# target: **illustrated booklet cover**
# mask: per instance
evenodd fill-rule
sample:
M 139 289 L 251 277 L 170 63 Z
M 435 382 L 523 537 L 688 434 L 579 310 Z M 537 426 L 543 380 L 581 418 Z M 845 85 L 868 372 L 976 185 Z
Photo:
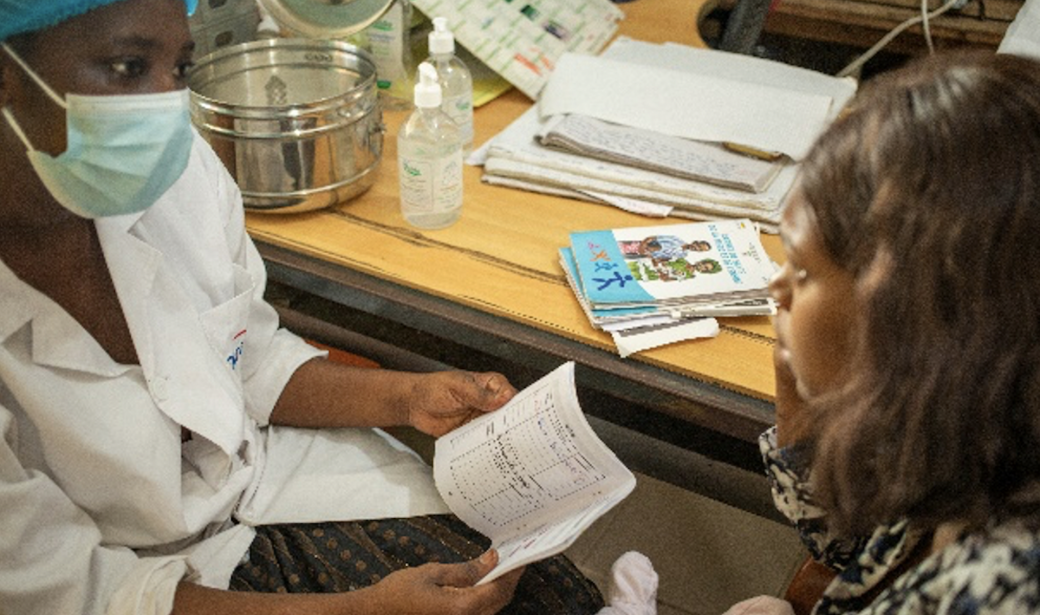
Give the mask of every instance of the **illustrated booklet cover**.
M 714 304 L 731 304 L 748 300 L 768 301 L 768 284 L 776 268 L 762 246 L 757 226 L 747 218 L 660 226 L 634 227 L 575 232 L 570 235 L 570 250 L 582 295 L 592 310 L 650 307 L 671 310 Z
M 499 410 L 481 416 L 436 440 L 433 473 L 439 492 L 452 511 L 468 525 L 490 538 L 499 555 L 499 564 L 479 582 L 484 583 L 516 568 L 558 553 L 570 546 L 593 522 L 629 495 L 635 486 L 635 478 L 591 429 L 579 404 L 574 383 L 574 362 L 568 362 L 523 390 Z
M 758 315 L 770 316 L 775 314 L 775 306 L 772 300 L 766 297 L 671 307 L 658 305 L 652 306 L 593 309 L 584 294 L 572 249 L 567 247 L 559 249 L 560 264 L 565 274 L 569 286 L 574 293 L 590 323 L 596 328 L 612 331 L 628 328 L 667 325 L 680 321 L 699 318 Z

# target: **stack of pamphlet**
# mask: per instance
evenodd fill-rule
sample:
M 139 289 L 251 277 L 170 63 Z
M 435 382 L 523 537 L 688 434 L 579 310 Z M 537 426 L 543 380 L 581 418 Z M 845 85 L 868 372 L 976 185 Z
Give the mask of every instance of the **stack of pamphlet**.
M 761 245 L 758 226 L 748 218 L 707 222 L 571 232 L 571 245 L 560 249 L 560 260 L 572 289 L 593 326 L 611 332 L 622 356 L 644 349 L 683 339 L 715 336 L 718 331 L 717 316 L 773 315 L 775 307 L 768 294 L 768 284 L 777 268 Z
M 700 220 L 748 218 L 767 232 L 776 232 L 782 204 L 798 175 L 799 161 L 856 91 L 856 82 L 749 56 L 669 44 L 646 43 L 621 37 L 597 57 L 572 53 L 562 55 L 536 104 L 493 139 L 471 161 L 483 164 L 486 183 L 574 198 L 609 205 L 650 216 L 669 216 Z

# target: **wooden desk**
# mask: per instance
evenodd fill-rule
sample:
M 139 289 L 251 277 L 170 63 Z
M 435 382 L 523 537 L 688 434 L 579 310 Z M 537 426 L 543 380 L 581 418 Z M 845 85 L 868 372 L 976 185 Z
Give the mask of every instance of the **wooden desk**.
M 576 360 L 579 388 L 603 396 L 608 402 L 584 405 L 588 411 L 692 449 L 716 443 L 721 450 L 734 445 L 753 456 L 752 442 L 773 421 L 771 352 L 774 339 L 768 318 L 755 317 L 719 320 L 723 330 L 717 339 L 678 343 L 620 360 L 608 334 L 592 329 L 568 287 L 557 261 L 557 247 L 567 245 L 569 231 L 662 223 L 612 208 L 481 184 L 481 168 L 466 167 L 462 220 L 447 229 L 426 232 L 406 225 L 399 211 L 395 135 L 406 113 L 387 113 L 383 116 L 388 128 L 378 182 L 367 193 L 345 204 L 317 212 L 291 215 L 249 214 L 248 227 L 268 264 L 271 280 L 375 318 L 394 331 L 384 334 L 361 331 L 407 348 L 411 334 L 462 350 L 451 364 L 470 369 L 483 369 L 489 356 L 544 373 L 566 360 Z M 639 0 L 620 5 L 627 14 L 619 32 L 639 39 L 700 45 L 696 22 L 707 0 Z M 515 90 L 476 111 L 476 144 L 496 135 L 532 104 Z M 781 257 L 777 239 L 767 236 L 764 243 L 775 258 Z M 695 436 L 699 429 L 718 438 Z

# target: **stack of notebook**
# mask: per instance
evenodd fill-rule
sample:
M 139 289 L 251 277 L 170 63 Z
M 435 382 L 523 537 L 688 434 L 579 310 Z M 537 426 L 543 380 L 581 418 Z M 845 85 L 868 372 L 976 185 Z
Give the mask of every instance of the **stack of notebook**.
M 562 56 L 535 106 L 489 142 L 483 150 L 484 182 L 607 204 L 651 216 L 670 216 L 701 220 L 749 218 L 769 233 L 777 229 L 781 206 L 797 176 L 799 160 L 857 89 L 855 82 L 752 57 L 669 44 L 661 45 L 621 38 L 598 57 L 569 54 Z

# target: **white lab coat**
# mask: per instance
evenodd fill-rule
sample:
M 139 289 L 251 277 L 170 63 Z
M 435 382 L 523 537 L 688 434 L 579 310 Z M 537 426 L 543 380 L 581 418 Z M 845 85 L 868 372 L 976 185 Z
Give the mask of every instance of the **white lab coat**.
M 59 306 L 15 277 L 9 268 L 0 264 L 0 612 L 9 615 L 37 614 L 168 613 L 176 583 L 183 578 L 222 588 L 254 539 L 253 526 L 267 523 L 362 519 L 446 512 L 422 461 L 377 430 L 312 431 L 265 426 L 273 405 L 296 367 L 320 353 L 278 325 L 275 310 L 261 299 L 266 279 L 261 259 L 245 232 L 239 192 L 212 150 L 197 136 L 187 171 L 171 189 L 145 213 L 96 221 L 100 239 L 141 365 L 119 365 Z M 195 435 L 182 445 L 182 425 Z

